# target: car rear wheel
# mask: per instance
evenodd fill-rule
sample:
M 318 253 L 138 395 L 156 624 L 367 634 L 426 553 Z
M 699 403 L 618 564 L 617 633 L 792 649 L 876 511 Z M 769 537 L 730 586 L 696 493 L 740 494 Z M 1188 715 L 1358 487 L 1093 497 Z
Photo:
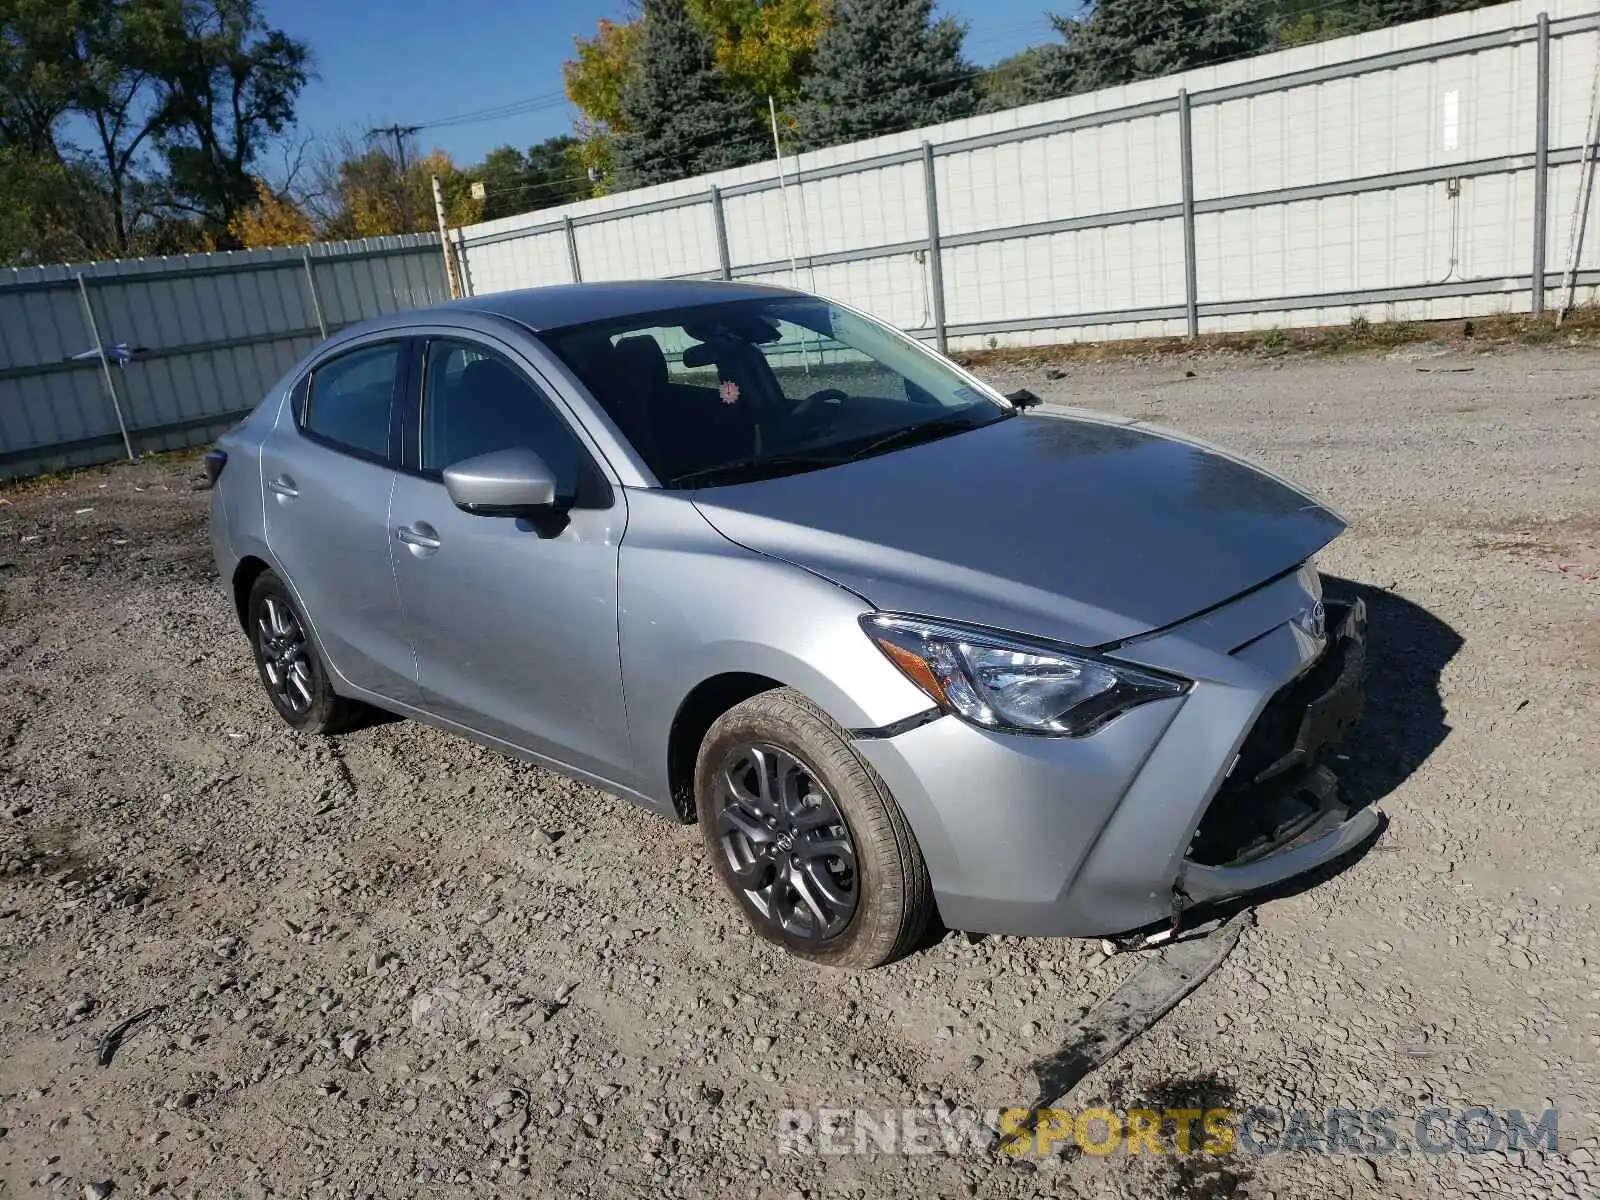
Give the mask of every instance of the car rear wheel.
M 248 627 L 262 685 L 279 716 L 292 727 L 306 733 L 325 734 L 335 732 L 348 722 L 356 707 L 334 693 L 326 670 L 309 635 L 305 620 L 281 579 L 270 570 L 263 571 L 252 586 L 246 608 Z
M 699 750 L 695 778 L 696 813 L 714 868 L 758 933 L 800 957 L 840 967 L 864 969 L 882 965 L 908 952 L 923 934 L 934 908 L 926 867 L 906 819 L 878 775 L 852 750 L 843 731 L 799 692 L 783 687 L 756 696 L 730 709 L 711 726 Z

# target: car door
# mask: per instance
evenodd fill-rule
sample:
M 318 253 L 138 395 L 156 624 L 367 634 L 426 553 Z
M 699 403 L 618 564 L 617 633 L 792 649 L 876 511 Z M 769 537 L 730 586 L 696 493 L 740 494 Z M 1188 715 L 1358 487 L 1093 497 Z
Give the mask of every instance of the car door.
M 416 650 L 424 708 L 438 716 L 607 781 L 625 782 L 633 772 L 621 682 L 617 616 L 618 551 L 627 516 L 623 493 L 608 482 L 590 451 L 524 358 L 476 336 L 429 337 L 419 349 L 415 420 L 407 424 L 405 465 L 396 481 L 390 532 L 394 570 Z M 471 457 L 515 447 L 530 448 L 548 464 L 571 507 L 560 527 L 513 517 L 474 515 L 454 507 L 441 477 L 443 469 Z
M 261 453 L 267 543 L 308 617 L 329 662 L 347 682 L 378 697 L 413 705 L 419 701 L 415 662 L 389 558 L 389 509 L 396 477 L 399 401 L 404 394 L 411 355 L 407 338 L 390 338 L 344 348 L 314 365 L 296 385 Z

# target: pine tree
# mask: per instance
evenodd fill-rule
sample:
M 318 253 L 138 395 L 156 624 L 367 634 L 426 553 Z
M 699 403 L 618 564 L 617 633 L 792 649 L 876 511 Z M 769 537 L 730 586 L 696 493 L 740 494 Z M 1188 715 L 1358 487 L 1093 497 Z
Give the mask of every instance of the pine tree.
M 979 102 L 974 69 L 962 56 L 963 27 L 951 18 L 932 19 L 933 0 L 833 0 L 830 23 L 823 30 L 794 115 L 802 143 L 808 147 L 835 145 L 968 116 L 977 111 Z
M 1071 66 L 1065 45 L 1056 43 L 1030 47 L 999 62 L 979 76 L 978 83 L 984 111 L 998 111 L 1051 99 L 1071 93 Z
M 1346 0 L 1321 14 L 1321 23 L 1329 37 L 1378 29 L 1401 23 L 1431 18 L 1481 7 L 1494 0 Z
M 690 19 L 685 0 L 644 0 L 639 66 L 624 88 L 621 105 L 624 129 L 615 142 L 615 178 L 619 187 L 640 187 L 742 165 L 761 159 L 767 152 L 766 129 L 752 97 L 737 93 L 715 61 L 714 41 Z
M 1262 53 L 1276 46 L 1275 32 L 1259 0 L 1099 0 L 1086 18 L 1049 17 L 1067 44 L 1066 73 L 1059 83 L 1063 92 L 1083 92 L 1171 74 L 1195 67 Z

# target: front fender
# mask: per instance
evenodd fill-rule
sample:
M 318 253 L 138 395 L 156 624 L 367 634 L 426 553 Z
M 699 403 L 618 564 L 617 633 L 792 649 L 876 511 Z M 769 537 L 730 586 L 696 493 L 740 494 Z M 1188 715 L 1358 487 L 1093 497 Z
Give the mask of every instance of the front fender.
M 731 673 L 761 675 L 802 692 L 840 725 L 851 729 L 886 726 L 928 710 L 931 702 L 876 649 L 859 627 L 859 617 L 873 608 L 860 597 L 801 568 L 743 548 L 717 534 L 689 504 L 669 495 L 644 491 L 640 505 L 630 508 L 632 522 L 621 552 L 619 644 L 633 750 L 642 792 L 669 807 L 669 745 L 673 721 L 686 697 L 705 680 Z

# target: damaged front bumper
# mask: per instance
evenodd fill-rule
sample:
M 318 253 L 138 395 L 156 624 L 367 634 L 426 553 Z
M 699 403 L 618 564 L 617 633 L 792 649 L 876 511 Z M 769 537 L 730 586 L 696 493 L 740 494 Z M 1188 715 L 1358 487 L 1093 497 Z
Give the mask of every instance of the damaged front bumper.
M 1319 581 L 1309 567 L 1186 624 L 1118 651 L 1120 657 L 1195 680 L 1186 697 L 1143 704 L 1087 738 L 1041 738 L 993 733 L 948 716 L 894 736 L 857 740 L 854 747 L 880 773 L 907 816 L 927 862 L 943 922 L 953 929 L 1035 936 L 1112 936 L 1170 924 L 1176 909 L 1272 887 L 1337 859 L 1372 835 L 1383 820 L 1374 810 L 1348 811 L 1323 753 L 1345 737 L 1361 715 L 1365 688 L 1365 608 L 1327 604 L 1327 639 L 1309 635 L 1295 620 L 1322 603 Z
M 1259 718 L 1227 778 L 1202 817 L 1175 882 L 1175 896 L 1185 905 L 1229 898 L 1275 886 L 1334 861 L 1360 845 L 1381 827 L 1383 816 L 1371 807 L 1353 811 L 1341 801 L 1337 778 L 1319 759 L 1325 748 L 1342 742 L 1360 720 L 1365 704 L 1366 668 L 1366 613 L 1363 601 L 1346 606 L 1327 606 L 1337 622 L 1326 651 L 1309 670 L 1272 698 Z

